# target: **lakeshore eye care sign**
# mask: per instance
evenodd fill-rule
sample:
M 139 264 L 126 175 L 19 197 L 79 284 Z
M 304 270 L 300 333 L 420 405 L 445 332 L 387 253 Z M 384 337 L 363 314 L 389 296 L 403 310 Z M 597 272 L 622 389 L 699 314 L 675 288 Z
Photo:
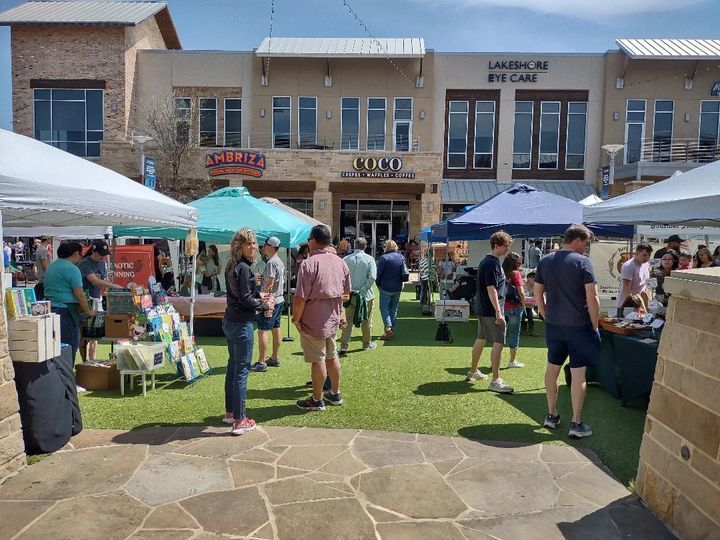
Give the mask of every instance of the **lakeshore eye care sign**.
M 493 83 L 538 83 L 540 75 L 548 73 L 550 64 L 548 60 L 490 60 L 488 63 L 488 82 Z
M 415 172 L 403 172 L 403 160 L 399 157 L 371 157 L 359 156 L 354 158 L 352 163 L 353 171 L 345 171 L 341 172 L 341 178 L 400 178 L 415 179 Z

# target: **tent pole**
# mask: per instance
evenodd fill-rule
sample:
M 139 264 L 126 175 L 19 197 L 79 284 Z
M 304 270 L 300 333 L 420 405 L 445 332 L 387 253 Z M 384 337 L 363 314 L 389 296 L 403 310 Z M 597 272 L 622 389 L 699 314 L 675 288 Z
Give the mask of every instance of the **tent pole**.
M 195 309 L 196 287 L 195 283 L 196 279 L 196 262 L 197 254 L 194 253 L 192 256 L 191 285 L 192 283 L 191 289 L 190 312 L 189 331 L 191 336 L 194 336 L 194 315 Z
M 290 333 L 291 332 L 292 302 L 290 301 L 290 297 L 291 259 L 291 249 L 286 247 L 287 255 L 286 278 L 287 306 L 287 335 L 281 339 L 284 342 L 290 342 L 294 341 L 294 337 L 292 337 Z

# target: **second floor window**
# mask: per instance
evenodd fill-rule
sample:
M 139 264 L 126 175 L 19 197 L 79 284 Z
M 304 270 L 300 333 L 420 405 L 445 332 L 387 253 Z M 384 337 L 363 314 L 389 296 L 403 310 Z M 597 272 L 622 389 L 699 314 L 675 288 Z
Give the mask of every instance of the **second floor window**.
M 386 122 L 386 98 L 368 98 L 367 123 L 367 133 L 366 150 L 385 150 Z
M 217 100 L 214 98 L 199 98 L 199 146 L 217 146 Z
M 225 98 L 224 103 L 224 145 L 231 147 L 238 147 L 242 146 L 241 126 L 242 124 L 242 100 L 239 98 Z
M 348 150 L 354 149 L 359 150 L 359 134 L 360 112 L 360 99 L 355 97 L 343 97 L 341 100 L 341 149 Z
M 474 157 L 473 167 L 477 169 L 491 169 L 493 165 L 494 142 L 495 120 L 495 101 L 476 101 L 475 126 Z
M 720 101 L 701 101 L 700 122 L 698 146 L 699 154 L 699 161 L 712 161 L 716 159 L 718 154 L 718 143 L 720 127 Z
M 655 106 L 653 128 L 653 161 L 672 161 L 672 139 L 674 112 L 674 101 L 670 100 L 655 100 Z
M 570 102 L 568 105 L 567 130 L 566 152 L 565 165 L 566 170 L 583 170 L 585 166 L 586 124 L 587 122 L 587 102 Z
M 190 128 L 192 105 L 192 98 L 176 97 L 175 102 L 176 128 L 177 140 L 185 144 L 189 143 Z
M 394 98 L 394 109 L 393 113 L 394 117 L 393 128 L 393 150 L 398 151 L 410 151 L 412 148 L 412 136 L 413 102 L 412 98 Z
M 468 119 L 468 101 L 450 101 L 448 104 L 448 140 L 447 169 L 458 168 L 464 169 L 466 166 Z
M 533 123 L 533 102 L 529 101 L 517 101 L 515 105 L 514 140 L 513 143 L 513 169 L 531 169 L 531 164 Z
M 317 144 L 317 97 L 298 97 L 298 135 L 299 147 L 302 148 L 313 146 Z
M 541 102 L 540 134 L 539 143 L 539 152 L 538 169 L 558 169 L 560 110 L 560 102 Z
M 272 120 L 273 130 L 273 148 L 291 148 L 291 97 L 273 97 L 273 116 Z
M 634 163 L 643 159 L 643 140 L 645 132 L 646 108 L 646 100 L 642 99 L 627 99 L 626 120 L 625 145 L 625 163 Z
M 34 89 L 33 95 L 34 115 L 34 135 L 36 139 L 81 157 L 100 157 L 100 143 L 103 139 L 104 128 L 103 113 L 103 90 L 97 89 Z

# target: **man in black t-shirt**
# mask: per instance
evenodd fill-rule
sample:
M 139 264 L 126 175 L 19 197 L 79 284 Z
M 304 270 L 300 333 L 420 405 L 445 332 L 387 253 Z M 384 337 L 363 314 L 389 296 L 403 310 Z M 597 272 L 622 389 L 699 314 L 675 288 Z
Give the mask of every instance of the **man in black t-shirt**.
M 672 250 L 678 253 L 680 252 L 680 248 L 683 241 L 677 234 L 672 234 L 666 241 L 666 246 L 657 250 L 652 258 L 657 259 L 661 259 L 667 251 Z
M 466 381 L 478 380 L 486 380 L 488 376 L 478 371 L 478 365 L 485 343 L 491 343 L 492 347 L 491 356 L 491 362 L 493 378 L 489 386 L 489 390 L 501 393 L 510 393 L 514 391 L 499 375 L 499 369 L 502 350 L 505 342 L 506 324 L 503 311 L 506 289 L 506 279 L 499 258 L 508 254 L 512 241 L 512 237 L 504 231 L 499 231 L 491 236 L 490 241 L 491 251 L 479 264 L 477 275 L 476 310 L 478 317 L 478 330 L 476 339 L 472 350 L 471 367 L 466 377 Z

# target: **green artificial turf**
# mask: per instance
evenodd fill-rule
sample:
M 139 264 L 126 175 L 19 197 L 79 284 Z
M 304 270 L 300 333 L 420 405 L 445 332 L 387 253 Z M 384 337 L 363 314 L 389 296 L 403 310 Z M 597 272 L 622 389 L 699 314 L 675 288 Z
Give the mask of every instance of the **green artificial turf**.
M 589 388 L 583 419 L 593 427 L 594 436 L 578 441 L 570 440 L 566 435 L 571 414 L 569 390 L 563 383 L 560 393 L 561 427 L 554 432 L 541 427 L 547 408 L 544 390 L 545 346 L 543 338 L 522 337 L 518 358 L 528 367 L 501 371 L 502 377 L 516 389 L 513 395 L 501 395 L 487 391 L 487 381 L 465 382 L 477 322 L 452 323 L 453 344 L 434 341 L 436 322 L 430 317 L 421 317 L 419 304 L 410 293 L 403 293 L 395 337 L 372 351 L 360 351 L 360 330 L 356 328 L 348 357 L 344 357 L 341 388 L 345 404 L 340 407 L 328 407 L 325 412 L 306 413 L 295 407 L 295 401 L 308 395 L 309 366 L 303 362 L 298 337 L 293 327 L 295 341 L 281 345 L 281 368 L 269 368 L 267 373 L 250 373 L 247 393 L 249 414 L 261 424 L 331 428 L 373 429 L 463 436 L 477 439 L 539 443 L 566 444 L 593 450 L 624 484 L 629 484 L 636 474 L 645 413 L 642 407 L 624 407 L 601 388 L 593 385 Z M 128 429 L 165 424 L 218 424 L 224 409 L 224 377 L 227 360 L 227 349 L 223 338 L 198 338 L 213 369 L 208 376 L 192 384 L 177 380 L 173 367 L 167 367 L 158 374 L 157 390 L 143 397 L 138 388 L 121 398 L 119 391 L 83 393 L 80 400 L 85 427 Z M 481 360 L 481 370 L 489 373 L 489 351 L 487 347 Z M 380 334 L 382 329 L 376 309 L 374 334 Z M 107 357 L 107 348 L 98 347 L 98 358 Z M 538 322 L 535 330 L 542 335 L 543 325 Z M 503 366 L 507 363 L 507 350 L 503 358 Z

